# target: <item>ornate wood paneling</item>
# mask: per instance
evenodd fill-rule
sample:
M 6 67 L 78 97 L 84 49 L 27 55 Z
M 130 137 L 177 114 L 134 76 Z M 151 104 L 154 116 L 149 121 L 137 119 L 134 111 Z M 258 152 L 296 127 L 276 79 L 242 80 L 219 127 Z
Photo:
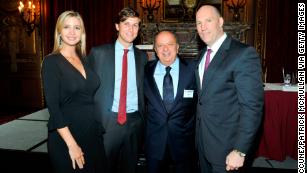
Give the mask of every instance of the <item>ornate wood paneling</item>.
M 266 81 L 267 71 L 266 58 L 265 54 L 266 44 L 266 35 L 267 17 L 267 1 L 265 0 L 256 0 L 256 16 L 255 35 L 255 42 L 254 44 L 257 51 L 260 55 L 261 57 L 261 61 L 263 73 L 263 79 L 265 83 Z
M 154 35 L 160 30 L 168 30 L 172 31 L 177 35 L 179 44 L 180 44 L 179 55 L 186 58 L 196 58 L 197 54 L 198 54 L 200 49 L 203 45 L 203 43 L 198 37 L 194 21 L 189 23 L 158 23 L 160 24 L 150 23 L 144 24 L 141 29 L 141 36 L 142 44 L 153 44 Z M 229 22 L 224 24 L 224 30 L 233 37 L 241 41 L 242 42 L 246 42 L 246 31 L 250 29 L 250 25 L 236 22 Z
M 0 91 L 0 97 L 2 98 L 0 102 L 1 106 L 15 108 L 42 108 L 42 96 L 40 72 L 42 51 L 41 53 L 41 36 L 37 29 L 30 36 L 26 32 L 18 11 L 19 0 L 0 0 L 0 84 L 1 82 Z

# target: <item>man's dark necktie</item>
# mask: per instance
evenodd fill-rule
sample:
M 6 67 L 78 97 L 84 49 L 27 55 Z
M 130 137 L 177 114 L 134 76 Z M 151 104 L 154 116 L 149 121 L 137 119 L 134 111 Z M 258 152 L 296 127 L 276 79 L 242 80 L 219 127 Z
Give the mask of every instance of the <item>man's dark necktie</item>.
M 170 112 L 170 110 L 172 106 L 174 100 L 174 96 L 173 83 L 172 78 L 170 74 L 171 66 L 170 68 L 169 66 L 165 68 L 166 72 L 165 77 L 164 75 L 163 86 L 163 102 L 167 110 L 167 112 Z
M 122 63 L 122 76 L 120 90 L 120 95 L 119 104 L 118 115 L 117 120 L 119 124 L 123 125 L 126 121 L 126 106 L 127 88 L 127 57 L 128 49 L 124 49 L 124 51 Z

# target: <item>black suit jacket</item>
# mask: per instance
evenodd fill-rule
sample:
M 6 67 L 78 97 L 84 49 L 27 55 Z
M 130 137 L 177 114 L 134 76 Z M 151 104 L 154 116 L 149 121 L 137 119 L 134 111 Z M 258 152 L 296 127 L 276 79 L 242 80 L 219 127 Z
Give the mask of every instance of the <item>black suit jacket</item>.
M 193 154 L 195 146 L 194 138 L 195 134 L 195 115 L 197 99 L 195 78 L 194 73 L 196 62 L 187 62 L 183 60 L 180 60 L 179 67 L 179 78 L 177 92 L 171 111 L 168 113 L 164 106 L 163 101 L 154 78 L 154 73 L 158 60 L 147 63 L 145 70 L 145 95 L 147 106 L 147 118 L 145 144 L 145 149 L 147 157 L 160 160 L 163 158 L 167 141 L 170 145 L 170 153 L 174 159 L 179 160 L 186 159 L 190 159 Z M 194 90 L 193 98 L 184 98 L 184 90 Z
M 98 75 L 101 81 L 101 84 L 95 95 L 95 107 L 97 117 L 105 124 L 109 119 L 110 115 L 112 112 L 112 105 L 114 97 L 115 70 L 115 44 L 107 44 L 96 47 L 93 47 L 87 59 L 89 63 L 94 70 Z M 140 50 L 134 46 L 134 51 L 136 72 L 136 76 L 138 95 L 138 109 L 142 116 L 144 116 L 144 95 L 143 91 L 144 67 L 147 62 L 147 57 L 146 53 Z
M 244 153 L 248 153 L 254 141 L 258 129 L 261 122 L 264 96 L 260 62 L 260 58 L 255 49 L 239 42 L 228 36 L 221 46 L 204 74 L 202 85 L 200 87 L 200 79 L 197 65 L 195 73 L 197 80 L 199 99 L 197 107 L 196 137 L 198 148 L 202 150 L 210 162 L 221 164 L 225 164 L 226 158 L 232 149 L 237 149 Z M 200 55 L 201 59 L 206 51 L 206 47 Z

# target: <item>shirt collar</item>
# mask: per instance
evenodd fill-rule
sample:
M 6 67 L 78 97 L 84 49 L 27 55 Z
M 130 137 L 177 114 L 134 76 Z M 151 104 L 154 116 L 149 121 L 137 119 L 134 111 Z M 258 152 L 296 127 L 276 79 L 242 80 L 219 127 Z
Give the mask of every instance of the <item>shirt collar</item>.
M 175 67 L 179 65 L 179 60 L 177 56 L 175 60 L 170 66 L 172 70 L 176 70 L 176 68 Z M 165 68 L 168 67 L 164 65 L 159 61 L 158 60 L 158 65 L 160 70 L 163 71 L 165 71 Z
M 217 52 L 220 47 L 226 38 L 227 36 L 225 32 L 224 33 L 210 48 L 209 45 L 207 49 L 211 49 L 213 52 Z
M 116 39 L 115 46 L 116 51 L 117 50 L 121 50 L 128 49 L 130 53 L 130 51 L 133 51 L 133 44 L 131 44 L 128 48 L 124 48 L 124 46 L 117 40 Z

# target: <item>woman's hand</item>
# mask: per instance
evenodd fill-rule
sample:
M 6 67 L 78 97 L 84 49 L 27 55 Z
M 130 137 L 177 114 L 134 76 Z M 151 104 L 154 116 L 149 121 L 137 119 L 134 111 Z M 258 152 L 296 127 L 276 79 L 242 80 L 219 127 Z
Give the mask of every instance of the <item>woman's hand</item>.
M 83 153 L 81 148 L 76 144 L 74 145 L 68 146 L 70 158 L 71 158 L 72 162 L 73 169 L 77 168 L 76 167 L 76 162 L 77 164 L 77 166 L 81 169 L 82 169 L 84 164 L 85 164 L 84 153 Z
M 72 161 L 73 170 L 74 169 L 76 168 L 75 164 L 77 163 L 77 166 L 81 169 L 82 169 L 85 163 L 84 154 L 74 138 L 71 133 L 68 127 L 67 126 L 59 129 L 57 129 L 58 132 L 65 142 L 68 148 L 70 157 Z

